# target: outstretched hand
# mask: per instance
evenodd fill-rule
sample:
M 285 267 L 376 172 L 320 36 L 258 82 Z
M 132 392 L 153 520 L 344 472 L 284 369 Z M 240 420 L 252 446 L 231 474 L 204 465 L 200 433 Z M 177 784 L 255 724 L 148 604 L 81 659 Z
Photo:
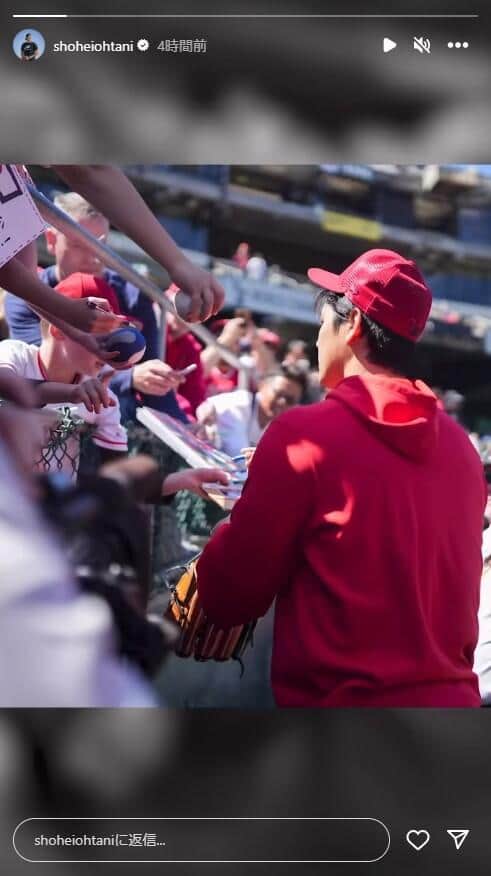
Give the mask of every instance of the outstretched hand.
M 194 493 L 200 497 L 208 499 L 209 497 L 203 488 L 203 484 L 210 483 L 219 483 L 227 486 L 230 481 L 230 476 L 225 472 L 216 468 L 204 468 L 200 469 L 189 469 L 171 474 L 164 480 L 162 492 L 163 495 L 170 495 L 181 490 L 187 490 Z
M 225 298 L 225 293 L 221 285 L 212 274 L 194 264 L 189 259 L 185 258 L 180 260 L 171 273 L 171 278 L 173 282 L 185 296 L 189 296 L 189 307 L 186 313 L 179 312 L 179 316 L 189 322 L 203 322 L 218 312 L 223 306 Z
M 114 397 L 110 395 L 108 387 L 110 381 L 114 375 L 114 371 L 109 371 L 99 378 L 87 378 L 73 388 L 73 402 L 76 404 L 84 404 L 87 410 L 91 413 L 99 414 L 102 408 L 114 407 L 116 403 Z

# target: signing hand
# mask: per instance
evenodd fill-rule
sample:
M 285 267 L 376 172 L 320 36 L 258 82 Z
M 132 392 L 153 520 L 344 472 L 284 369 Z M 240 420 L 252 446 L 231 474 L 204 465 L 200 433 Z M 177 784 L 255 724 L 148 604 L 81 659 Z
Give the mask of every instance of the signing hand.
M 108 333 L 117 329 L 127 322 L 127 318 L 123 316 L 115 314 L 109 309 L 109 304 L 106 299 L 101 299 L 92 297 L 75 300 L 65 299 L 70 308 L 70 319 L 66 320 L 77 329 L 83 332 L 103 334 Z
M 177 374 L 168 364 L 157 359 L 153 359 L 138 364 L 134 366 L 132 374 L 132 385 L 134 390 L 146 394 L 159 396 L 163 396 L 172 390 L 176 390 L 185 378 Z
M 171 279 L 181 292 L 190 297 L 189 310 L 187 314 L 181 314 L 189 322 L 203 322 L 216 313 L 222 308 L 225 298 L 224 290 L 212 274 L 194 264 L 186 258 L 181 258 L 171 272 Z

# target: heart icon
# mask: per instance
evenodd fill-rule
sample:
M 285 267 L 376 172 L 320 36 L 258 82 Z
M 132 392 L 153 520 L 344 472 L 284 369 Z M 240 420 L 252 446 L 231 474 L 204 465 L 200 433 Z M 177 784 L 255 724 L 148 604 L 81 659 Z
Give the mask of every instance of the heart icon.
M 424 829 L 420 830 L 411 829 L 413 830 L 408 831 L 406 835 L 406 839 L 409 845 L 411 845 L 416 851 L 420 851 L 429 843 L 430 839 L 430 835 L 428 831 Z

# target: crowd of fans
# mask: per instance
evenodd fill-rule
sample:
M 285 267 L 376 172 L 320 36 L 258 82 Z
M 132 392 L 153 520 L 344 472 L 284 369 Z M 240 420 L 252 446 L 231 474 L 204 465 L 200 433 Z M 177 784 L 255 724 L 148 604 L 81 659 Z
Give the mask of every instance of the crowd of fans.
M 119 370 L 97 351 L 82 347 L 73 337 L 11 292 L 3 293 L 2 339 L 0 343 L 0 396 L 28 405 L 29 410 L 1 409 L 1 434 L 24 478 L 24 493 L 9 511 L 12 533 L 24 518 L 33 529 L 33 553 L 24 560 L 43 568 L 42 576 L 68 577 L 51 535 L 46 536 L 30 498 L 35 495 L 42 504 L 54 485 L 36 486 L 31 472 L 66 474 L 74 486 L 77 479 L 79 440 L 76 430 L 65 432 L 61 457 L 48 451 L 60 429 L 59 411 L 69 407 L 72 424 L 90 426 L 91 439 L 100 451 L 99 474 L 112 483 L 110 502 L 169 501 L 178 490 L 187 489 L 204 498 L 203 481 L 221 478 L 219 471 L 158 473 L 149 461 L 136 459 L 120 466 L 128 450 L 127 425 L 135 422 L 137 406 L 144 405 L 170 415 L 231 457 L 250 454 L 271 422 L 289 408 L 318 401 L 324 396 L 307 342 L 300 338 L 285 342 L 274 330 L 257 324 L 251 311 L 239 309 L 228 318 L 212 318 L 208 325 L 219 343 L 204 348 L 176 312 L 167 313 L 164 342 L 165 356 L 160 355 L 162 336 L 161 314 L 144 294 L 113 271 L 107 270 L 92 252 L 51 227 L 46 232 L 47 248 L 54 262 L 40 270 L 31 251 L 31 270 L 60 296 L 75 300 L 94 297 L 106 303 L 107 310 L 139 328 L 147 341 L 144 356 L 136 365 Z M 35 698 L 41 705 L 65 701 L 71 704 L 151 704 L 155 699 L 150 686 L 144 685 L 138 673 L 157 666 L 173 635 L 160 625 L 157 646 L 154 639 L 155 630 L 145 617 L 152 585 L 147 579 L 144 596 L 136 605 L 109 602 L 120 638 L 120 656 L 111 640 L 114 632 L 92 596 L 86 594 L 67 621 L 70 630 L 71 648 L 75 649 L 78 625 L 104 629 L 108 661 L 103 672 L 100 665 L 80 668 L 81 688 L 74 698 L 59 688 L 50 693 L 48 677 Z M 110 221 L 77 192 L 57 196 L 56 204 L 94 236 L 106 240 Z M 263 279 L 268 269 L 264 258 L 241 243 L 232 260 L 252 279 Z M 462 397 L 448 392 L 440 395 L 448 411 L 458 419 Z M 125 682 L 118 673 L 120 657 L 132 666 Z M 234 369 L 222 356 L 223 347 L 236 356 L 240 367 Z M 13 476 L 3 452 L 0 459 L 6 484 Z M 28 610 L 33 613 L 43 607 L 42 593 L 38 592 Z M 45 655 L 47 674 L 53 670 L 50 654 Z M 62 604 L 67 597 L 62 586 L 57 597 Z M 179 373 L 190 365 L 196 366 L 186 377 Z M 13 577 L 23 574 L 22 567 L 10 570 Z M 43 407 L 42 415 L 32 413 L 32 407 Z M 35 575 L 31 564 L 27 577 Z
M 0 700 L 3 706 L 90 706 L 153 705 L 157 698 L 145 679 L 169 650 L 163 619 L 147 618 L 150 587 L 148 520 L 142 519 L 141 503 L 167 503 L 180 489 L 204 496 L 202 484 L 208 481 L 229 482 L 222 471 L 215 468 L 166 472 L 149 456 L 126 457 L 127 427 L 138 404 L 151 402 L 153 406 L 187 422 L 174 393 L 180 381 L 159 354 L 157 324 L 152 306 L 137 289 L 102 267 L 89 248 L 50 228 L 45 236 L 55 263 L 43 272 L 37 265 L 37 247 L 23 227 L 34 208 L 26 189 L 29 178 L 23 167 L 1 166 L 3 176 L 12 182 L 18 207 L 1 220 L 9 249 L 0 256 L 0 282 L 4 312 L 0 358 L 0 463 L 2 486 L 0 501 L 0 566 L 3 585 L 0 603 L 3 655 L 0 677 Z M 75 191 L 58 199 L 59 205 L 97 238 L 104 240 L 112 221 L 166 270 L 189 300 L 189 320 L 206 319 L 221 309 L 225 293 L 211 275 L 192 264 L 167 234 L 121 171 L 112 167 L 56 166 L 56 172 Z M 129 322 L 140 326 L 146 339 L 146 360 L 130 369 L 114 364 L 115 355 L 106 347 L 107 334 Z M 100 455 L 91 473 L 77 472 L 81 430 L 87 423 Z
M 208 323 L 220 347 L 203 347 L 176 312 L 167 313 L 164 342 L 165 356 L 160 355 L 162 339 L 161 313 L 140 290 L 111 270 L 107 270 L 91 250 L 50 226 L 45 233 L 46 247 L 53 260 L 47 268 L 38 267 L 35 246 L 24 251 L 25 266 L 61 297 L 74 301 L 95 298 L 107 311 L 137 327 L 146 339 L 144 358 L 130 368 L 117 369 L 99 350 L 80 345 L 66 327 L 8 290 L 1 291 L 0 398 L 27 405 L 25 410 L 6 403 L 0 407 L 2 437 L 15 459 L 14 469 L 21 471 L 44 513 L 61 481 L 37 480 L 38 475 L 64 477 L 74 491 L 87 491 L 87 471 L 79 475 L 80 436 L 86 427 L 98 452 L 89 478 L 91 495 L 98 492 L 90 477 L 100 477 L 122 485 L 134 500 L 168 502 L 181 489 L 204 496 L 200 471 L 157 472 L 142 458 L 128 459 L 128 427 L 135 422 L 137 406 L 144 405 L 169 415 L 232 456 L 254 447 L 270 421 L 288 408 L 317 398 L 319 391 L 303 340 L 284 344 L 277 333 L 256 324 L 250 311 L 238 310 L 226 320 L 219 315 Z M 110 626 L 102 617 L 98 620 L 105 632 L 110 664 L 98 667 L 99 679 L 87 678 L 70 702 L 95 704 L 156 701 L 152 690 L 139 682 L 138 673 L 159 664 L 166 649 L 166 635 L 173 636 L 160 625 L 158 648 L 144 617 L 153 591 L 148 575 L 145 585 L 146 599 L 140 600 L 137 615 L 127 619 L 128 606 L 110 604 L 117 633 L 112 647 Z M 56 196 L 55 204 L 100 241 L 106 241 L 110 220 L 76 191 Z M 109 697 L 106 671 L 117 680 L 117 641 L 122 658 L 131 657 L 134 669 L 123 694 L 116 687 Z M 72 610 L 75 638 L 78 624 L 96 624 L 99 607 L 86 596 Z M 56 548 L 48 536 L 48 548 L 41 550 L 44 523 L 38 520 L 38 562 L 49 576 L 50 562 L 56 565 Z M 79 537 L 84 526 L 82 514 L 67 542 L 80 561 Z M 55 685 L 50 695 L 48 679 L 34 700 L 48 704 L 61 696 Z M 222 346 L 237 356 L 241 368 L 234 369 L 219 355 Z M 83 547 L 84 559 L 92 562 L 98 551 L 93 542 Z M 11 513 L 29 516 L 20 499 Z M 6 686 L 15 705 L 14 679 Z M 207 480 L 220 479 L 220 471 L 207 472 Z M 179 373 L 192 364 L 196 367 L 184 377 Z M 105 496 L 98 498 L 110 516 Z M 57 597 L 62 601 L 67 598 L 61 586 Z M 134 554 L 148 550 L 140 543 Z M 103 550 L 105 567 L 112 565 Z M 128 557 L 138 566 L 136 555 Z M 57 496 L 55 505 L 66 501 Z M 35 578 L 34 564 L 29 574 Z M 173 286 L 166 293 L 172 298 Z

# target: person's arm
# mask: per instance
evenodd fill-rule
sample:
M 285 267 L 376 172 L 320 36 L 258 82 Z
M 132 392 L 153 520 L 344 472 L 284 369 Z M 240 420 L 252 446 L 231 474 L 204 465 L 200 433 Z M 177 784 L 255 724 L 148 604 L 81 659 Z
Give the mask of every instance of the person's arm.
M 4 400 L 11 401 L 22 407 L 29 408 L 33 408 L 37 407 L 38 398 L 36 389 L 32 382 L 16 374 L 12 369 L 3 367 L 0 361 L 0 399 Z
M 275 355 L 267 345 L 262 340 L 256 329 L 253 333 L 251 341 L 252 350 L 254 354 L 256 362 L 255 367 L 255 371 L 256 377 L 262 377 L 272 371 L 280 363 L 277 363 Z
M 203 372 L 205 376 L 209 375 L 213 368 L 219 363 L 221 356 L 219 348 L 210 345 L 202 350 L 201 357 Z
M 63 331 L 67 329 L 67 323 L 78 331 L 74 340 L 81 343 L 80 337 L 84 333 L 105 333 L 120 326 L 122 318 L 98 307 L 90 307 L 94 300 L 89 298 L 74 300 L 58 294 L 46 284 L 39 280 L 37 276 L 17 258 L 13 258 L 0 268 L 0 287 L 7 289 L 14 294 L 27 301 L 38 313 Z
M 143 293 L 139 293 L 133 285 L 124 283 L 121 291 L 122 299 L 122 310 L 125 315 L 138 321 L 138 326 L 145 338 L 146 346 L 145 353 L 141 362 L 131 368 L 122 370 L 114 374 L 110 386 L 121 400 L 124 396 L 129 402 L 129 396 L 133 398 L 135 391 L 143 393 L 149 390 L 144 386 L 144 377 L 149 368 L 141 367 L 151 360 L 159 359 L 159 332 L 152 302 Z M 171 390 L 170 385 L 165 391 Z
M 187 469 L 167 475 L 162 484 L 162 496 L 167 497 L 172 496 L 179 491 L 188 491 L 194 493 L 202 498 L 209 500 L 209 496 L 203 488 L 203 484 L 212 483 L 219 483 L 225 486 L 229 485 L 230 479 L 228 474 L 217 468 L 202 468 L 198 469 Z
M 69 322 L 54 313 L 49 302 L 45 307 L 36 306 L 27 294 L 14 288 L 9 290 L 6 300 L 6 314 L 11 337 L 39 345 L 41 341 L 40 318 L 44 318 L 60 329 L 67 336 L 106 361 L 111 361 L 115 354 L 106 354 L 103 344 L 104 337 L 97 338 L 88 334 L 87 330 L 76 327 L 81 325 L 79 312 L 75 321 L 71 315 Z M 48 296 L 56 296 L 50 299 L 56 305 L 70 300 L 56 294 L 49 285 L 41 281 L 37 273 L 37 244 L 33 242 L 22 250 L 17 255 L 9 264 L 15 268 L 16 263 L 20 271 L 20 275 L 26 270 L 34 280 L 37 290 L 45 298 L 48 289 Z M 102 334 L 117 328 L 124 321 L 124 317 L 109 315 L 105 309 L 106 303 L 101 301 L 104 310 L 87 307 L 87 303 L 90 299 L 85 299 L 85 310 L 97 315 L 92 330 Z M 22 290 L 26 289 L 26 276 L 23 274 Z M 92 303 L 96 303 L 99 299 L 92 298 Z M 30 301 L 30 307 L 25 301 Z
M 151 504 L 159 502 L 163 498 L 173 497 L 178 491 L 187 490 L 205 498 L 209 498 L 203 490 L 203 483 L 220 483 L 227 485 L 230 479 L 228 474 L 216 468 L 187 469 L 166 475 L 162 471 L 156 461 L 148 455 L 142 454 L 121 461 L 116 461 L 103 465 L 99 471 L 100 476 L 115 480 L 123 486 L 133 501 L 141 503 Z
M 136 408 L 136 393 L 140 393 L 143 404 L 168 414 L 186 423 L 189 421 L 178 405 L 173 389 L 178 386 L 179 381 L 173 379 L 168 366 L 159 359 L 159 331 L 152 303 L 149 299 L 128 284 L 122 292 L 124 298 L 123 309 L 127 316 L 138 321 L 147 344 L 143 360 L 132 368 L 116 372 L 111 381 L 110 387 L 118 397 L 126 419 L 134 419 Z
M 222 308 L 225 296 L 222 287 L 210 273 L 194 265 L 184 254 L 152 213 L 135 188 L 122 171 L 114 166 L 94 165 L 53 165 L 54 169 L 65 182 L 89 201 L 117 227 L 144 249 L 147 254 L 165 268 L 176 286 L 190 297 L 190 311 L 186 318 L 190 321 L 204 321 Z
M 66 384 L 49 381 L 28 381 L 36 386 L 36 406 L 40 407 L 44 405 L 65 403 L 76 405 L 83 404 L 89 412 L 100 413 L 102 409 L 116 406 L 116 400 L 108 390 L 108 384 L 111 377 L 111 372 L 101 378 L 87 378 L 76 384 Z
M 203 607 L 210 620 L 225 628 L 264 616 L 281 587 L 286 585 L 302 551 L 302 539 L 316 495 L 315 464 L 324 454 L 320 447 L 304 439 L 299 431 L 296 411 L 284 415 L 268 427 L 256 450 L 242 496 L 233 510 L 230 521 L 219 526 L 204 549 L 197 567 L 198 590 Z
M 237 355 L 239 355 L 239 343 L 244 334 L 244 320 L 241 318 L 233 318 L 228 321 L 220 335 L 217 339 L 218 343 L 226 347 Z M 204 376 L 208 375 L 213 368 L 218 364 L 222 357 L 219 347 L 209 345 L 201 351 L 201 360 Z

